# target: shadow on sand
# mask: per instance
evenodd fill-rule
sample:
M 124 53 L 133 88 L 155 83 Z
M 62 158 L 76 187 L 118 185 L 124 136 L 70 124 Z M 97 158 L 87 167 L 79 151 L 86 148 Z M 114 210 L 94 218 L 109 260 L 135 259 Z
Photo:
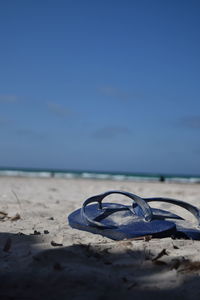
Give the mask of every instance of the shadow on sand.
M 50 248 L 50 243 L 47 249 L 41 248 L 44 243 L 43 236 L 0 233 L 0 300 L 6 300 L 61 299 L 96 299 L 100 300 L 107 299 L 170 299 L 200 299 L 200 278 L 198 274 L 200 273 L 200 264 L 194 264 L 179 257 L 170 261 L 162 260 L 168 255 L 164 251 L 154 258 L 148 250 L 137 250 L 130 241 L 108 243 L 102 246 L 102 244 L 90 245 L 77 244 L 67 247 L 55 247 Z

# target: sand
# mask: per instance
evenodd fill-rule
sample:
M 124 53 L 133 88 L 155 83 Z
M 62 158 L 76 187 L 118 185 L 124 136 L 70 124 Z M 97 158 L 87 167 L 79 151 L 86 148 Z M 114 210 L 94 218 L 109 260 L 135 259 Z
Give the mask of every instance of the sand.
M 88 197 L 109 190 L 118 189 L 132 192 L 143 197 L 161 196 L 177 198 L 200 206 L 200 184 L 152 183 L 77 179 L 0 177 L 0 277 L 0 299 L 21 299 L 105 299 L 161 299 L 200 299 L 200 242 L 180 239 L 175 240 L 171 238 L 114 241 L 104 237 L 70 228 L 67 222 L 67 214 L 80 207 L 83 201 Z M 173 206 L 173 211 L 193 221 L 193 216 L 182 209 Z M 171 204 L 159 204 L 163 209 L 171 208 Z M 125 199 L 118 197 L 121 202 Z

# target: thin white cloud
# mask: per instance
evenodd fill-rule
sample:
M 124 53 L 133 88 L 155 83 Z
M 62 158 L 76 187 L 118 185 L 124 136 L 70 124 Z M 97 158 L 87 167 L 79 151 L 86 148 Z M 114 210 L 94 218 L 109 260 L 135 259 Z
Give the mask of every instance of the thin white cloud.
M 0 94 L 0 103 L 13 103 L 17 102 L 17 97 L 18 96 L 14 95 L 9 94 L 11 95 L 7 94 Z
M 43 139 L 47 136 L 44 133 L 35 131 L 31 129 L 19 129 L 15 131 L 17 135 L 18 135 L 25 138 L 38 139 Z
M 8 119 L 4 117 L 0 116 L 0 125 L 5 126 L 3 125 L 8 125 L 14 122 L 13 121 L 13 120 Z
M 131 134 L 131 130 L 129 128 L 116 126 L 107 126 L 109 127 L 104 127 L 97 130 L 93 133 L 93 137 L 100 139 L 111 139 L 116 138 L 120 136 L 126 136 Z
M 122 101 L 125 101 L 138 98 L 141 98 L 141 95 L 135 93 L 125 91 L 119 88 L 112 86 L 101 86 L 103 87 L 99 87 L 98 90 L 101 94 L 107 97 L 110 97 L 118 99 Z
M 47 104 L 49 111 L 53 113 L 53 114 L 63 118 L 68 117 L 71 113 L 71 111 L 67 108 L 59 104 L 52 102 L 48 102 Z
M 194 116 L 191 116 L 185 117 L 181 119 L 181 125 L 188 128 L 195 129 L 200 129 L 200 116 L 198 115 Z
M 6 120 L 4 118 L 0 117 L 0 125 L 4 125 L 6 122 Z

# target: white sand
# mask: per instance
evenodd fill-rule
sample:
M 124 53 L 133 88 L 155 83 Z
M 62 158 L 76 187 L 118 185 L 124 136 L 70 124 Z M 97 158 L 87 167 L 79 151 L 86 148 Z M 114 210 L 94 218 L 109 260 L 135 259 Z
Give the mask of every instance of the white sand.
M 8 214 L 6 215 L 0 214 L 0 224 L 1 228 L 0 239 L 0 299 L 20 300 L 39 299 L 147 299 L 162 299 L 200 299 L 200 242 L 188 240 L 174 240 L 170 238 L 146 240 L 121 241 L 117 242 L 101 236 L 69 228 L 67 222 L 67 214 L 80 207 L 83 201 L 88 197 L 109 190 L 118 189 L 132 192 L 142 197 L 161 196 L 175 198 L 189 202 L 200 207 L 200 185 L 196 184 L 151 183 L 90 180 L 19 178 L 0 177 L 0 211 Z M 182 209 L 173 207 L 173 211 L 193 221 L 192 215 Z M 20 220 L 11 220 L 17 213 L 21 216 Z M 160 204 L 161 208 L 171 208 L 170 204 Z M 122 202 L 125 197 L 118 197 Z M 112 199 L 116 199 L 115 195 Z

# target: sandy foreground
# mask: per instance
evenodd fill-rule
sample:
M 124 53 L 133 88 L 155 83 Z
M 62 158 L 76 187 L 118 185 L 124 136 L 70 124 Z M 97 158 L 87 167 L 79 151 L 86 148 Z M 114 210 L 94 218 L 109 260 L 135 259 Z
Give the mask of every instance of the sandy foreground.
M 200 184 L 152 183 L 73 179 L 17 178 L 7 177 L 0 177 L 0 299 L 20 300 L 27 299 L 128 299 L 161 299 L 200 299 L 200 241 L 195 241 L 170 238 L 114 241 L 104 237 L 70 228 L 67 222 L 67 217 L 69 213 L 80 207 L 83 201 L 90 196 L 113 189 L 118 189 L 132 192 L 142 197 L 164 196 L 179 199 L 200 206 Z M 155 206 L 173 211 L 193 221 L 192 215 L 184 210 L 167 204 L 162 204 Z M 123 196 L 113 196 L 109 199 L 116 200 L 125 201 Z

